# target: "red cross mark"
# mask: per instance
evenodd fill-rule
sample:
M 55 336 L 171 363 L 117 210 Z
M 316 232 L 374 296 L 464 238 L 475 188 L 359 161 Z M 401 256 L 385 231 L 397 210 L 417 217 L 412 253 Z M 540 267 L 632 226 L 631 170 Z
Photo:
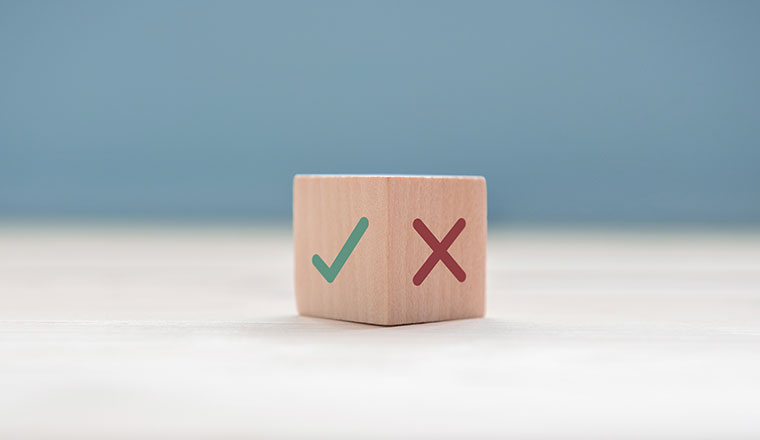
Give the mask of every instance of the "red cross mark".
M 449 253 L 448 249 L 456 239 L 465 227 L 466 223 L 463 218 L 459 218 L 440 243 L 420 218 L 413 220 L 413 226 L 422 238 L 431 248 L 433 252 L 423 264 L 414 276 L 413 281 L 414 285 L 420 286 L 438 262 L 440 260 L 452 273 L 459 282 L 463 282 L 467 275 Z

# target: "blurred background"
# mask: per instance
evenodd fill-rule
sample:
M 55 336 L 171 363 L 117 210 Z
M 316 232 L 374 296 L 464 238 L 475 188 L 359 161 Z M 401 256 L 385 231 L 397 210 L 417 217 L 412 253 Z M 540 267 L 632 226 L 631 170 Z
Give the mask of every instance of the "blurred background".
M 759 2 L 302 2 L 168 1 L 92 2 L 0 1 L 0 219 L 79 219 L 288 220 L 291 214 L 291 186 L 294 173 L 358 173 L 479 174 L 488 178 L 490 221 L 521 224 L 670 224 L 743 225 L 760 223 L 760 24 Z
M 760 25 L 759 1 L 374 1 L 0 0 L 0 439 L 434 438 L 605 439 L 627 438 L 760 438 Z M 387 328 L 297 316 L 293 288 L 292 180 L 295 173 L 474 174 L 487 178 L 489 210 L 486 318 Z M 337 248 L 315 250 L 330 259 L 339 252 Z

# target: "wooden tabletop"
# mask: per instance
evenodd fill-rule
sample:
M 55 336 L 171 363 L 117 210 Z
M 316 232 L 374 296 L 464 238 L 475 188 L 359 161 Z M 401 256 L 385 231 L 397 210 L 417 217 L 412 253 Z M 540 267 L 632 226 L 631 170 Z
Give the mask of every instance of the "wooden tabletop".
M 396 327 L 381 327 L 296 316 L 293 295 L 292 242 L 289 230 L 275 227 L 83 226 L 0 226 L 0 438 L 354 438 L 760 438 L 760 235 L 752 232 L 658 231 L 557 231 L 490 228 L 489 234 L 487 318 Z

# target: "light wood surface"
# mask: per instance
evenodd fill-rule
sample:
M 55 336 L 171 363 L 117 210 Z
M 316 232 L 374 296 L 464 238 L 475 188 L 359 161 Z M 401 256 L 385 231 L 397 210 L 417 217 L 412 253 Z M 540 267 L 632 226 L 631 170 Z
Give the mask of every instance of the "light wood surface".
M 473 317 L 482 317 L 485 313 L 486 249 L 487 228 L 486 183 L 483 177 L 428 178 L 399 178 L 389 179 L 389 209 L 388 216 L 390 235 L 388 239 L 387 257 L 389 261 L 389 319 L 391 323 L 421 322 Z M 432 252 L 431 248 L 411 225 L 416 218 L 421 219 L 438 241 L 442 240 L 460 218 L 467 222 L 464 228 L 448 250 L 452 257 L 462 268 L 467 277 L 463 282 L 458 281 L 443 263 L 438 262 L 420 285 L 414 285 L 412 278 Z
M 488 312 L 486 318 L 394 327 L 382 327 L 297 316 L 294 303 L 292 235 L 287 228 L 188 228 L 169 225 L 162 227 L 0 227 L 0 438 L 152 439 L 301 438 L 684 438 L 750 439 L 760 436 L 760 237 L 755 233 L 649 232 L 637 233 L 503 230 L 490 228 L 488 264 Z
M 378 176 L 300 175 L 294 179 L 295 290 L 300 314 L 385 325 L 393 325 L 483 316 L 485 311 L 486 241 L 486 186 L 483 177 L 451 176 Z M 435 236 L 427 239 L 434 245 L 441 241 L 460 219 L 465 226 L 446 251 L 466 276 L 460 282 L 440 260 L 417 286 L 412 279 L 434 250 L 412 225 L 416 218 Z M 369 227 L 334 281 L 327 281 L 311 263 L 316 252 L 329 266 L 338 254 L 357 223 L 362 218 L 368 219 Z
M 294 180 L 293 203 L 293 218 L 295 289 L 299 313 L 305 315 L 379 324 L 388 324 L 387 276 L 388 272 L 387 243 L 389 232 L 387 218 L 388 195 L 386 182 L 380 178 L 296 176 Z M 329 266 L 338 254 L 357 223 L 362 217 L 369 218 L 369 226 L 333 283 L 328 283 L 312 264 L 312 255 L 319 254 Z

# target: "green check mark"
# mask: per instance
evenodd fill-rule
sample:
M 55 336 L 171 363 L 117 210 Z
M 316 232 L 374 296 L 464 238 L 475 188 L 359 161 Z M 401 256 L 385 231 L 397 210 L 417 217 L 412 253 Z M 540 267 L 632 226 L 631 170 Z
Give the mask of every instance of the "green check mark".
M 328 283 L 332 283 L 353 251 L 367 229 L 369 224 L 367 217 L 362 217 L 353 230 L 337 256 L 333 262 L 332 266 L 328 266 L 319 255 L 315 254 L 312 259 L 312 263 Z

